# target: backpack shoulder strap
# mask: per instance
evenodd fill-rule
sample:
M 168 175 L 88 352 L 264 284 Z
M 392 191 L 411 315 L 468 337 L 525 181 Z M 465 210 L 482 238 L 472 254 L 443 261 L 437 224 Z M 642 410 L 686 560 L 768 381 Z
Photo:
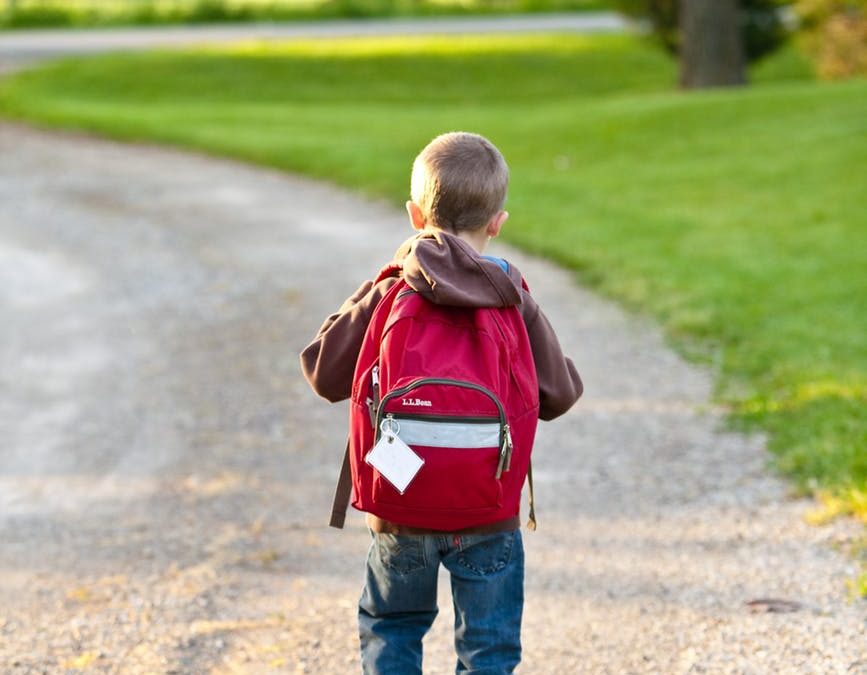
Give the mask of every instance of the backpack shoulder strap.
M 347 439 L 346 447 L 335 492 L 333 499 L 332 508 L 329 526 L 339 529 L 343 529 L 350 499 L 352 486 L 349 447 L 349 440 Z
M 527 480 L 529 488 L 529 513 L 527 527 L 531 531 L 535 531 L 537 528 L 537 523 L 535 511 L 535 505 L 534 490 L 532 472 L 532 461 L 531 459 L 528 468 Z

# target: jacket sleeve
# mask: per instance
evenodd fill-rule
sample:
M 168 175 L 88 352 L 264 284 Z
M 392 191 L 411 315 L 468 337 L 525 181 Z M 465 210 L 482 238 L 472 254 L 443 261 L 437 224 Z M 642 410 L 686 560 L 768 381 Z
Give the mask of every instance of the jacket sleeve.
M 354 294 L 348 298 L 338 310 L 326 319 L 314 339 L 300 354 L 302 372 L 313 390 L 319 395 L 333 403 L 347 398 L 351 395 L 352 383 L 355 367 L 366 329 L 374 310 L 385 293 L 397 279 L 389 278 L 375 284 L 371 281 L 364 282 Z
M 554 331 L 547 318 L 536 303 L 528 293 L 523 293 L 522 313 L 526 324 L 539 382 L 540 408 L 539 417 L 543 420 L 551 420 L 563 414 L 576 402 L 583 392 L 583 384 L 572 360 L 565 356 Z

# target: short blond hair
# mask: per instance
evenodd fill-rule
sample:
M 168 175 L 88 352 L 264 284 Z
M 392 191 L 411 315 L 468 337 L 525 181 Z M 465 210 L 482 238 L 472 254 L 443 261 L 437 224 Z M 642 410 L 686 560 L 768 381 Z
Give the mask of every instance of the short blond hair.
M 420 208 L 428 224 L 439 229 L 455 233 L 477 229 L 486 225 L 504 206 L 509 180 L 508 166 L 499 150 L 487 139 L 477 134 L 465 132 L 451 132 L 435 137 L 414 160 L 411 181 L 411 198 Z

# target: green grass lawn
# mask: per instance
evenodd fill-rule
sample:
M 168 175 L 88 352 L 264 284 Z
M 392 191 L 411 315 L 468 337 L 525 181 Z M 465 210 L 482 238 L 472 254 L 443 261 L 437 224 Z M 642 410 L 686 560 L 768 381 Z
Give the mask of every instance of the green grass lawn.
M 565 12 L 610 9 L 612 0 L 15 0 L 14 10 L 5 0 L 0 0 L 0 29 L 64 26 L 71 27 L 99 26 L 252 21 L 316 20 L 321 19 L 520 13 L 535 12 Z
M 334 181 L 400 203 L 407 197 L 410 161 L 429 139 L 444 130 L 465 129 L 487 134 L 503 151 L 512 168 L 507 239 L 573 269 L 581 281 L 658 320 L 676 346 L 718 372 L 718 399 L 730 405 L 734 424 L 767 430 L 780 467 L 802 489 L 836 495 L 839 508 L 867 518 L 867 107 L 867 82 L 816 83 L 794 52 L 785 52 L 754 71 L 752 88 L 687 94 L 674 91 L 675 66 L 651 47 L 631 37 L 493 36 L 489 37 L 309 41 L 280 46 L 247 45 L 229 49 L 118 55 L 66 61 L 12 78 L 0 87 L 0 108 L 7 116 L 100 132 L 120 138 L 162 141 L 229 155 Z

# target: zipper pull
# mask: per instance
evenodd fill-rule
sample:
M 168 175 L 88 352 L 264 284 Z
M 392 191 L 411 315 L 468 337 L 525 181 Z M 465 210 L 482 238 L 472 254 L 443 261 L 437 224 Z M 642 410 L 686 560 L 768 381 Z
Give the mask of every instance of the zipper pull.
M 504 425 L 503 432 L 503 443 L 500 452 L 498 465 L 495 474 L 495 479 L 499 480 L 501 477 L 503 472 L 509 470 L 512 447 L 512 441 L 510 431 L 508 425 Z
M 495 474 L 495 479 L 498 480 L 501 478 L 504 468 L 506 458 L 505 453 L 505 444 L 500 452 L 498 465 Z
M 372 388 L 372 398 L 370 397 L 366 400 L 372 425 L 375 429 L 377 415 L 380 401 L 379 382 L 379 365 L 374 365 L 371 372 Z

